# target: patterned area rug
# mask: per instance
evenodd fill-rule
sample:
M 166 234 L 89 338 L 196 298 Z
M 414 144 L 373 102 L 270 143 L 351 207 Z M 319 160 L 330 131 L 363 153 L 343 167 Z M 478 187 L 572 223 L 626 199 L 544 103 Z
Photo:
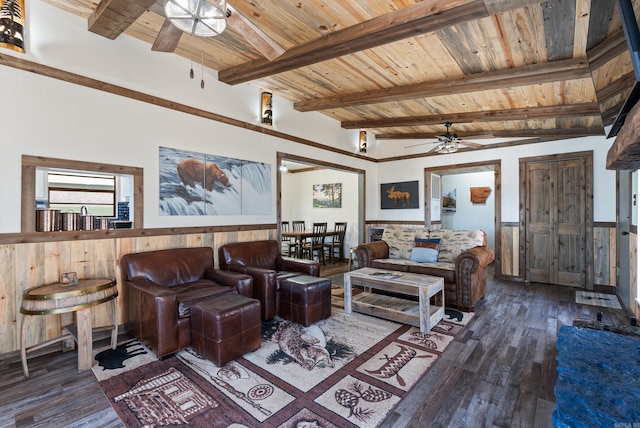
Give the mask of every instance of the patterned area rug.
M 584 304 L 588 305 L 612 308 L 618 309 L 622 309 L 617 296 L 612 294 L 597 293 L 586 291 L 576 291 L 575 298 L 577 304 Z
M 337 427 L 377 427 L 402 398 L 429 369 L 445 349 L 471 318 L 472 314 L 448 310 L 446 318 L 426 335 L 415 328 L 356 313 L 346 314 L 340 309 L 335 308 L 330 318 L 306 328 L 278 318 L 262 324 L 262 348 L 219 368 L 188 349 L 161 361 L 136 340 L 95 355 L 99 363 L 93 370 L 99 384 L 127 427 L 181 425 L 214 427 L 285 427 L 308 426 Z

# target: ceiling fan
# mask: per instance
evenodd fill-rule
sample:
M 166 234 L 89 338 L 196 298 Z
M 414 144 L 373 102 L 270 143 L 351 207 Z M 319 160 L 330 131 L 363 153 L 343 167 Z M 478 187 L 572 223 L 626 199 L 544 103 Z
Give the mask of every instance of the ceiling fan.
M 446 129 L 445 133 L 437 137 L 437 145 L 429 151 L 429 153 L 434 152 L 445 154 L 457 152 L 459 145 L 475 148 L 482 146 L 481 144 L 459 139 L 456 133 L 450 133 L 449 129 L 452 125 L 452 122 L 443 122 Z M 434 144 L 430 142 L 422 143 L 406 146 L 404 147 L 407 148 L 428 144 Z
M 286 51 L 254 24 L 237 11 L 229 4 L 225 2 L 220 2 L 226 9 L 226 25 L 237 33 L 242 35 L 245 39 L 255 50 L 266 58 L 272 60 L 283 54 Z M 215 6 L 206 6 L 206 0 L 166 0 L 158 3 L 165 5 L 161 7 L 154 6 L 154 12 L 167 17 L 156 37 L 151 49 L 160 52 L 174 52 L 184 31 L 179 28 L 171 22 L 168 16 L 181 10 L 185 11 L 197 4 L 197 7 L 205 7 L 214 8 Z M 198 34 L 191 31 L 192 36 Z

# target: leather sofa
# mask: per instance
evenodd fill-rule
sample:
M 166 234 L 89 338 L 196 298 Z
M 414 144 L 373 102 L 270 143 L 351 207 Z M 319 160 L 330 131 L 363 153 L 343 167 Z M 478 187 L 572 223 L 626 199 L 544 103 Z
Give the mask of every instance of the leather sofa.
M 281 280 L 302 274 L 318 277 L 320 272 L 319 262 L 291 258 L 282 256 L 280 244 L 275 240 L 265 240 L 263 241 L 254 241 L 233 243 L 220 246 L 218 250 L 220 269 L 227 270 L 249 275 L 253 278 L 253 297 L 261 301 L 261 320 L 269 320 L 279 313 L 279 288 Z
M 494 253 L 486 244 L 486 234 L 481 230 L 413 229 L 405 228 L 385 227 L 381 241 L 360 244 L 356 249 L 356 256 L 360 267 L 369 267 L 385 270 L 390 270 L 444 277 L 445 304 L 449 307 L 455 307 L 463 311 L 474 311 L 476 303 L 485 296 L 487 285 L 487 267 L 494 259 Z M 436 262 L 417 262 L 412 260 L 411 254 L 417 239 L 440 239 L 440 249 Z
M 253 297 L 253 280 L 250 276 L 214 269 L 213 249 L 209 247 L 196 247 L 153 251 L 129 254 L 122 257 L 121 262 L 125 308 L 125 327 L 128 332 L 145 344 L 160 358 L 191 346 L 190 308 L 200 301 L 231 293 Z

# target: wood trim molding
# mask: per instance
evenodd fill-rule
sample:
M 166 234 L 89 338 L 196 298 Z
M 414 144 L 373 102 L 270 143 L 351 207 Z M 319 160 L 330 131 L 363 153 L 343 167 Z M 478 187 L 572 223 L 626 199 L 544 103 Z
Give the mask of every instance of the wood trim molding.
M 411 226 L 411 225 L 424 227 L 424 221 L 417 221 L 395 220 L 366 220 L 365 223 L 367 225 L 379 226 L 386 225 L 404 225 Z
M 276 229 L 277 224 L 251 224 L 249 225 L 208 226 L 137 229 L 117 229 L 86 231 L 31 232 L 25 233 L 12 233 L 0 234 L 0 245 L 32 243 L 73 241 L 105 239 L 147 237 L 171 235 L 182 235 L 204 233 L 220 233 L 237 232 L 257 230 L 269 230 Z
M 304 145 L 351 157 L 372 161 L 369 157 L 337 148 L 330 147 L 314 141 L 294 136 L 265 127 L 186 105 L 141 92 L 80 75 L 20 58 L 0 53 L 0 64 L 9 67 L 74 84 L 109 93 L 131 99 L 210 120 L 290 141 Z

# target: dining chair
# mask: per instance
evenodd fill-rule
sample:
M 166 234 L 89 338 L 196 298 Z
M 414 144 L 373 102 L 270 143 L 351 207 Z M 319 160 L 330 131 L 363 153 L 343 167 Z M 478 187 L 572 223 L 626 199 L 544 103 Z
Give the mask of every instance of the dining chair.
M 281 234 L 281 252 L 282 254 L 286 254 L 287 256 L 291 256 L 291 244 L 292 240 L 291 237 L 287 236 L 282 236 Z M 290 225 L 289 221 L 282 221 L 281 224 L 281 233 L 290 231 Z
M 314 253 L 317 252 L 319 261 L 326 265 L 324 248 L 325 246 L 324 242 L 327 230 L 327 222 L 318 222 L 313 224 L 312 235 L 309 241 L 305 242 L 302 247 L 303 252 L 303 256 L 306 255 L 310 261 L 314 259 Z
M 303 244 L 306 242 L 304 239 L 295 239 L 291 238 L 289 245 L 289 253 L 293 257 L 297 257 L 300 252 L 301 254 Z M 306 228 L 305 221 L 292 221 L 292 231 L 297 232 L 304 232 Z
M 334 230 L 335 234 L 331 236 L 331 241 L 325 244 L 325 251 L 327 251 L 332 263 L 335 263 L 335 257 L 337 254 L 340 261 L 344 261 L 344 242 L 346 231 L 347 226 L 347 222 L 335 222 Z

